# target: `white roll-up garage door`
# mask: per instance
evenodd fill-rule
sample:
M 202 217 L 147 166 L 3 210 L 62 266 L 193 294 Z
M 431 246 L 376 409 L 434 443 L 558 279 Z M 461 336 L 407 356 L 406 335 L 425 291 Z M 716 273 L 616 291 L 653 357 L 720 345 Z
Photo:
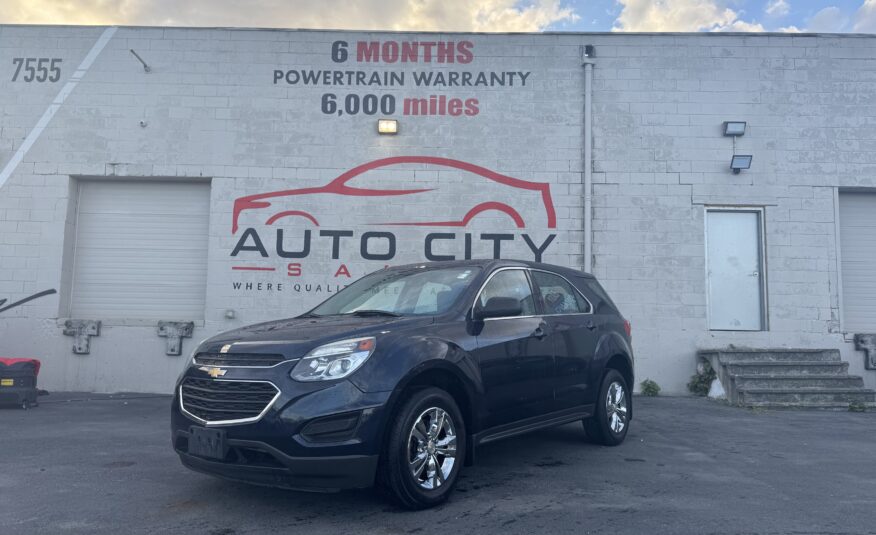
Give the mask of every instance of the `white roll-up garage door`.
M 205 302 L 210 190 L 209 184 L 148 181 L 96 181 L 80 181 L 73 276 L 70 308 L 72 317 L 82 319 L 133 319 L 190 320 L 203 319 Z
M 839 197 L 842 283 L 843 295 L 843 327 L 846 332 L 861 333 L 876 333 L 876 193 L 842 192 Z

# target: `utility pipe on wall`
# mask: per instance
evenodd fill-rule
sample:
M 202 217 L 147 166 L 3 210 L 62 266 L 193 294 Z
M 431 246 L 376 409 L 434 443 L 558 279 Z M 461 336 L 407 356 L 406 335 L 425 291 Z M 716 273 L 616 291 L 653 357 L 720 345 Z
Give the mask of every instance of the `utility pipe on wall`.
M 584 134 L 584 155 L 583 159 L 584 173 L 584 182 L 583 186 L 584 202 L 583 216 L 584 222 L 584 260 L 583 271 L 590 273 L 592 269 L 592 166 L 593 159 L 592 154 L 592 83 L 593 69 L 595 64 L 594 58 L 594 47 L 590 45 L 585 45 L 582 64 L 585 70 Z

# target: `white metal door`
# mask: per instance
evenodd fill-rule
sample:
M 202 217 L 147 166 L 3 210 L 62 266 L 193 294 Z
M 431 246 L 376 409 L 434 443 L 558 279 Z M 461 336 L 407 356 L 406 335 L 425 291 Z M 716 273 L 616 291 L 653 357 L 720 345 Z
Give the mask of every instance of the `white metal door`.
M 846 332 L 861 333 L 876 333 L 876 193 L 850 193 L 839 194 L 839 203 L 843 313 L 843 328 Z
M 723 210 L 707 210 L 706 217 L 707 267 L 708 301 L 710 330 L 734 330 L 755 331 L 764 329 L 762 264 L 761 211 Z
M 70 310 L 73 317 L 85 319 L 123 319 L 194 320 L 203 319 L 205 306 L 210 187 L 208 183 L 184 183 L 127 180 L 123 181 L 84 181 L 80 182 L 72 294 Z

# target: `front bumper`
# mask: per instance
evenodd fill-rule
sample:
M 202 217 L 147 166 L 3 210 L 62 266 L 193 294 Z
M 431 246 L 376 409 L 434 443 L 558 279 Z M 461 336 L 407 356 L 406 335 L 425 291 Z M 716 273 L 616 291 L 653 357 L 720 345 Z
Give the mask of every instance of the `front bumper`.
M 196 471 L 228 479 L 256 484 L 293 489 L 322 491 L 369 487 L 373 485 L 381 446 L 389 392 L 365 393 L 346 380 L 324 383 L 298 383 L 288 377 L 290 364 L 270 368 L 230 368 L 222 380 L 271 382 L 280 392 L 257 420 L 241 423 L 206 423 L 181 410 L 179 385 L 176 390 L 171 414 L 172 440 L 174 449 L 185 466 Z M 223 430 L 228 453 L 222 460 L 189 454 L 188 444 L 191 427 L 207 427 Z M 190 367 L 182 376 L 204 380 L 207 374 L 196 367 Z
M 312 457 L 291 457 L 264 442 L 228 439 L 229 449 L 236 453 L 241 450 L 249 452 L 250 456 L 241 459 L 253 459 L 246 463 L 217 461 L 191 455 L 181 449 L 176 450 L 183 465 L 195 471 L 231 480 L 266 486 L 309 491 L 326 491 L 369 487 L 373 485 L 378 461 L 378 455 L 363 455 Z M 174 437 L 177 444 L 187 441 L 189 433 L 178 430 Z

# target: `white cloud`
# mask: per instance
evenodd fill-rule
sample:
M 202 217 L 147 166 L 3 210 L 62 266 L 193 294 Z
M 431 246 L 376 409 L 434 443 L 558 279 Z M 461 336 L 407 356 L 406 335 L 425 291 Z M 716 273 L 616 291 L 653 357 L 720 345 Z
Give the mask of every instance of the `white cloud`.
M 789 25 L 791 26 L 777 28 L 779 29 L 775 30 L 782 33 L 801 33 L 805 30 L 802 30 L 794 25 Z
M 713 28 L 712 31 L 725 32 L 764 32 L 767 30 L 759 23 L 751 23 L 738 19 L 736 19 L 730 24 Z
M 613 29 L 617 31 L 643 31 L 650 32 L 673 31 L 731 31 L 764 32 L 763 26 L 755 22 L 747 22 L 740 19 L 740 14 L 729 8 L 720 0 L 617 0 L 623 7 Z
M 830 33 L 843 31 L 846 27 L 848 23 L 848 19 L 838 7 L 830 6 L 820 10 L 808 20 L 807 31 L 814 32 L 825 32 Z
M 876 33 L 876 0 L 865 0 L 861 6 L 857 11 L 855 15 L 855 21 L 853 29 L 855 32 L 868 33 Z
M 509 31 L 540 31 L 555 23 L 575 21 L 579 18 L 573 9 L 561 6 L 560 0 L 532 0 L 524 5 L 516 0 L 270 0 L 118 0 L 2 0 L 3 6 L 0 12 L 0 23 L 169 25 L 363 29 L 504 32 Z
M 782 17 L 788 14 L 790 10 L 790 4 L 785 0 L 770 0 L 767 4 L 764 11 L 768 15 L 774 17 Z

